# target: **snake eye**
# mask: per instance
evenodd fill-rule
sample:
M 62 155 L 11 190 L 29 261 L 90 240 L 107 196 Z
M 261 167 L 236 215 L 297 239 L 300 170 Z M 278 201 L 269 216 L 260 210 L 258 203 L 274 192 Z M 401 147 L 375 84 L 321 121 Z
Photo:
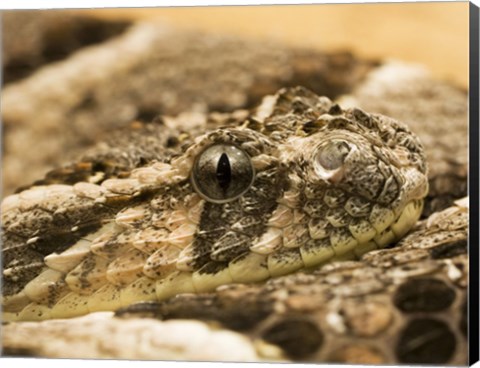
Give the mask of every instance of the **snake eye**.
M 200 154 L 195 163 L 191 176 L 191 180 L 194 188 L 202 197 L 208 201 L 216 203 L 223 203 L 231 201 L 237 198 L 249 189 L 253 182 L 254 178 L 254 170 L 250 158 L 244 151 L 233 145 L 218 144 L 209 147 Z
M 349 143 L 341 140 L 332 140 L 319 148 L 314 158 L 314 166 L 315 170 L 319 176 L 324 178 L 328 178 L 332 177 L 333 173 L 338 171 L 344 165 L 345 159 L 353 148 Z
M 350 151 L 350 146 L 344 141 L 332 141 L 327 144 L 320 149 L 317 153 L 316 158 L 316 163 L 320 165 L 325 169 L 329 170 L 333 170 L 337 169 L 342 166 L 346 157 Z

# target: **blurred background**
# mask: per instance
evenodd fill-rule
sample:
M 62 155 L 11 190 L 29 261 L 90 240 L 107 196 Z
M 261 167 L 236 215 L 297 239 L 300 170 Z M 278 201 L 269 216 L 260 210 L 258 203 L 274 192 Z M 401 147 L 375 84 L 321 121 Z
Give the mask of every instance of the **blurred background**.
M 426 65 L 436 76 L 456 83 L 463 87 L 468 87 L 468 12 L 469 6 L 468 2 L 450 2 L 436 3 L 353 4 L 276 6 L 245 6 L 178 8 L 156 8 L 89 10 L 84 12 L 97 17 L 119 20 L 155 19 L 165 21 L 181 27 L 195 28 L 207 31 L 220 32 L 256 38 L 273 38 L 295 46 L 302 46 L 325 50 L 350 50 L 361 56 L 378 58 L 394 58 Z

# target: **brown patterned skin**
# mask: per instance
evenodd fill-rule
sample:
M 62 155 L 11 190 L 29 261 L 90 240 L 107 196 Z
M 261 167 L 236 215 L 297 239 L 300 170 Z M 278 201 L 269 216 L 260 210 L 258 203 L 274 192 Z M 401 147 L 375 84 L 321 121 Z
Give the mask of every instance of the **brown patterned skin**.
M 321 98 L 303 88 L 283 90 L 269 98 L 251 115 L 234 117 L 223 127 L 212 119 L 184 132 L 157 123 L 145 128 L 138 123 L 137 144 L 109 150 L 75 166 L 64 174 L 67 185 L 37 185 L 3 201 L 3 305 L 7 318 L 24 320 L 69 317 L 99 310 L 111 310 L 139 301 L 160 300 L 179 293 L 212 291 L 218 286 L 235 282 L 257 282 L 338 259 L 352 259 L 370 250 L 381 248 L 402 237 L 415 223 L 421 213 L 422 201 L 428 190 L 425 157 L 420 142 L 405 125 L 383 116 L 354 109 L 343 110 L 326 98 Z M 157 133 L 159 137 L 141 134 L 143 129 Z
M 122 306 L 124 301 L 157 300 L 159 287 L 152 295 L 144 281 L 165 279 L 179 270 L 193 279 L 194 289 L 177 289 L 176 293 L 209 291 L 226 282 L 223 270 L 241 262 L 244 254 L 264 255 L 267 260 L 263 279 L 298 270 L 312 240 L 312 234 L 320 236 L 319 219 L 327 219 L 326 232 L 333 252 L 318 263 L 359 256 L 371 247 L 355 253 L 348 242 L 334 243 L 343 229 L 348 229 L 352 236 L 358 220 L 370 220 L 374 204 L 397 210 L 400 216 L 402 206 L 425 196 L 427 189 L 425 159 L 420 143 L 404 125 L 388 118 L 356 109 L 343 110 L 338 106 L 303 89 L 282 90 L 251 114 L 241 111 L 234 114 L 212 114 L 205 120 L 193 121 L 173 127 L 168 119 L 148 124 L 134 123 L 128 131 L 115 133 L 110 144 L 102 144 L 78 163 L 53 172 L 36 186 L 49 189 L 44 191 L 33 188 L 5 201 L 2 206 L 5 310 L 20 319 L 42 319 L 55 317 L 55 306 L 74 289 L 88 305 L 83 309 L 77 300 L 62 309 L 65 317 L 89 312 L 94 304 L 110 311 Z M 219 321 L 228 327 L 262 338 L 281 347 L 290 359 L 304 361 L 332 361 L 358 363 L 439 363 L 464 364 L 466 359 L 465 336 L 466 222 L 467 210 L 460 204 L 421 223 L 396 248 L 369 252 L 360 261 L 334 262 L 312 272 L 298 272 L 290 276 L 280 276 L 264 284 L 222 286 L 215 293 L 177 296 L 159 304 L 143 304 L 118 313 L 151 314 L 163 318 L 195 318 Z M 212 143 L 233 144 L 248 153 L 255 168 L 255 179 L 251 187 L 237 199 L 226 203 L 201 202 L 191 184 L 190 172 L 196 160 Z M 161 232 L 166 229 L 177 247 L 192 245 L 192 252 L 172 253 L 176 262 L 166 262 L 155 254 L 159 244 L 149 238 L 151 229 Z M 285 247 L 290 221 L 306 230 L 306 243 Z M 102 232 L 102 239 L 78 246 L 78 240 L 104 228 L 113 220 L 123 229 L 119 232 Z M 324 148 L 339 139 L 350 143 L 348 152 L 337 171 L 338 155 Z M 272 228 L 282 230 L 282 247 L 278 246 L 274 237 L 259 241 Z M 62 258 L 50 254 L 67 252 L 75 242 L 78 252 Z M 147 294 L 124 292 L 132 283 Z M 269 255 L 282 254 L 283 249 L 282 262 L 268 262 Z M 47 282 L 34 282 L 35 289 L 27 285 L 40 275 L 45 275 Z M 297 223 L 289 217 L 289 208 L 297 209 L 292 215 L 302 219 Z M 352 205 L 346 205 L 351 198 L 368 199 Z M 92 298 L 106 284 L 108 293 Z M 197 225 L 176 232 L 189 221 Z M 362 228 L 354 234 L 360 237 L 369 232 Z M 319 151 L 321 167 L 313 165 Z M 442 345 L 442 355 L 431 348 Z M 241 275 L 239 281 L 257 281 Z M 388 244 L 378 239 L 377 249 Z M 336 254 L 340 244 L 348 249 Z M 424 336 L 425 331 L 435 331 L 434 336 Z M 68 183 L 68 186 L 56 186 L 52 183 Z M 84 184 L 87 179 L 100 185 Z M 360 161 L 352 153 L 361 152 Z M 419 339 L 424 342 L 411 346 Z

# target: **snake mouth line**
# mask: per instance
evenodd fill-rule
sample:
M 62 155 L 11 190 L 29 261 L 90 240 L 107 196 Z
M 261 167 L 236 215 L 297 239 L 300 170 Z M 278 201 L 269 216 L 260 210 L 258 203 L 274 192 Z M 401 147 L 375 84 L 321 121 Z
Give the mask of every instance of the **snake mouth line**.
M 312 270 L 331 262 L 357 259 L 368 252 L 380 249 L 399 240 L 414 226 L 420 217 L 423 207 L 423 200 L 412 200 L 405 206 L 403 210 L 382 233 L 373 235 L 364 241 L 353 246 L 332 248 L 321 257 L 317 258 L 317 265 L 307 264 L 302 258 L 296 259 L 285 257 L 280 260 L 280 267 L 272 268 L 264 256 L 254 253 L 249 253 L 230 262 L 229 266 L 215 273 L 206 273 L 201 270 L 195 272 L 175 271 L 158 280 L 142 276 L 123 288 L 108 283 L 89 295 L 81 295 L 74 292 L 69 292 L 54 304 L 50 306 L 33 302 L 28 305 L 18 312 L 3 311 L 2 318 L 5 322 L 22 321 L 34 321 L 58 318 L 69 318 L 79 316 L 98 311 L 113 311 L 137 302 L 146 301 L 161 301 L 178 294 L 212 292 L 219 286 L 234 283 L 252 283 L 264 281 L 271 278 L 292 273 L 298 270 Z

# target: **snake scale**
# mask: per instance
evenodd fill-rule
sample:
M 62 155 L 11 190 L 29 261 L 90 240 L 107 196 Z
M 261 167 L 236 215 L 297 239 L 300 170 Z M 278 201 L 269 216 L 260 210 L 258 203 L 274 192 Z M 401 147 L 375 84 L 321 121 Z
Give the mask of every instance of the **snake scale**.
M 422 120 L 421 107 L 397 110 L 387 85 L 378 101 L 371 97 L 368 81 L 357 92 L 333 102 L 302 87 L 285 88 L 266 96 L 255 108 L 228 113 L 188 114 L 174 118 L 162 115 L 149 122 L 137 120 L 110 133 L 110 137 L 82 156 L 78 161 L 50 172 L 45 178 L 5 198 L 2 203 L 2 307 L 6 330 L 6 347 L 15 345 L 15 328 L 21 328 L 23 322 L 75 317 L 98 311 L 116 311 L 119 317 L 193 318 L 218 321 L 224 326 L 279 346 L 288 359 L 304 361 L 329 361 L 367 363 L 439 363 L 464 364 L 466 357 L 466 293 L 468 266 L 466 247 L 468 206 L 442 184 L 448 177 L 463 183 L 466 175 L 461 155 L 446 166 L 435 150 L 439 144 L 418 128 L 420 139 L 405 123 L 383 114 Z M 445 116 L 457 114 L 462 121 L 462 96 L 445 108 Z M 435 87 L 439 96 L 446 90 Z

